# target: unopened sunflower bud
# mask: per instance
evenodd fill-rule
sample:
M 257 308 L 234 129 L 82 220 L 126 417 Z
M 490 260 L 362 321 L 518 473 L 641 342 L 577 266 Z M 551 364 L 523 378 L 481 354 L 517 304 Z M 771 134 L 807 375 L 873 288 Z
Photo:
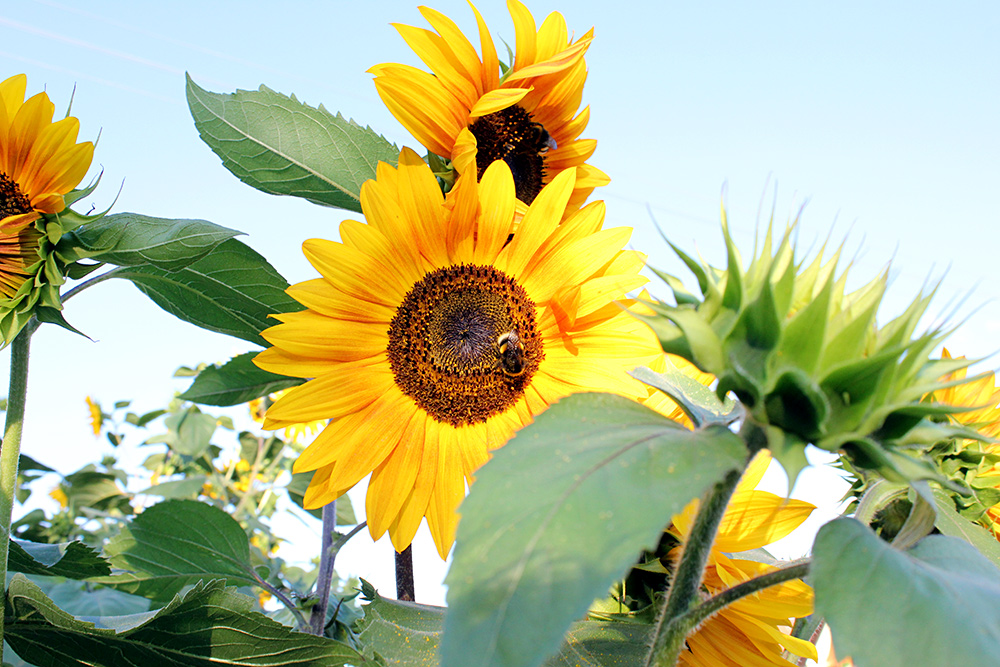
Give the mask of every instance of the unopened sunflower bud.
M 902 314 L 881 327 L 875 320 L 886 286 L 886 271 L 853 292 L 846 292 L 847 271 L 835 272 L 842 247 L 824 259 L 822 249 L 810 263 L 796 259 L 791 236 L 794 223 L 775 244 L 770 227 L 746 269 L 729 233 L 723 210 L 723 231 L 728 257 L 727 267 L 721 270 L 670 245 L 697 278 L 701 297 L 686 290 L 678 278 L 660 273 L 673 292 L 675 304 L 649 303 L 655 314 L 644 318 L 657 334 L 666 353 L 678 354 L 720 379 L 716 388 L 720 397 L 733 392 L 768 438 L 768 446 L 794 479 L 805 464 L 804 446 L 809 443 L 831 451 L 844 451 L 858 467 L 874 469 L 892 479 L 942 478 L 927 461 L 909 456 L 901 448 L 935 443 L 961 427 L 929 419 L 949 412 L 948 406 L 921 401 L 926 394 L 947 385 L 941 377 L 969 364 L 964 361 L 928 358 L 946 334 L 940 328 L 913 334 L 934 292 L 919 294 Z

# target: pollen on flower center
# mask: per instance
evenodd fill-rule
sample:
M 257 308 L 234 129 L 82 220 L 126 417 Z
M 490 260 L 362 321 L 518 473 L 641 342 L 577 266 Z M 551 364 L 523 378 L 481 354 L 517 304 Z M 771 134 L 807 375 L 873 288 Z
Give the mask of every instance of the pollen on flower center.
M 5 172 L 0 171 L 0 220 L 13 215 L 18 215 L 31 212 L 32 209 L 30 201 L 22 192 L 20 187 L 17 182 L 9 178 Z
M 553 145 L 550 135 L 542 125 L 533 121 L 530 113 L 515 105 L 478 118 L 468 128 L 477 141 L 477 177 L 481 179 L 487 167 L 496 160 L 504 160 L 510 168 L 514 179 L 517 198 L 527 204 L 532 203 L 542 188 L 545 171 L 544 153 Z
M 390 324 L 387 352 L 396 385 L 434 419 L 457 426 L 481 422 L 510 408 L 521 396 L 544 357 L 542 342 L 535 323 L 535 305 L 517 282 L 493 267 L 462 264 L 438 269 L 425 275 L 406 295 Z M 523 358 L 523 369 L 514 374 L 502 364 L 499 339 L 515 331 L 519 356 Z

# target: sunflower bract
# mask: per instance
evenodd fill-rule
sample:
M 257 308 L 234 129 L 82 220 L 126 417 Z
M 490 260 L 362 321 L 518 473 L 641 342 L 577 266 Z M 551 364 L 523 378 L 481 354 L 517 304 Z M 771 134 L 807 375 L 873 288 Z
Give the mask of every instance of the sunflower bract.
M 306 256 L 322 277 L 295 285 L 288 290 L 307 310 L 276 316 L 282 323 L 262 333 L 272 346 L 254 359 L 266 371 L 313 379 L 286 392 L 267 412 L 265 428 L 321 419 L 333 420 L 297 460 L 295 472 L 317 470 L 304 500 L 309 508 L 326 505 L 371 473 L 366 503 L 369 529 L 375 539 L 388 531 L 397 551 L 409 545 L 424 516 L 441 556 L 446 557 L 454 538 L 458 505 L 478 468 L 521 427 L 559 398 L 581 391 L 605 391 L 636 398 L 648 396 L 645 387 L 627 375 L 628 370 L 654 362 L 662 354 L 651 331 L 614 301 L 647 282 L 639 273 L 645 256 L 624 248 L 632 230 L 625 228 L 603 229 L 604 205 L 598 201 L 564 217 L 576 177 L 568 168 L 545 186 L 527 209 L 514 234 L 515 183 L 505 161 L 492 163 L 480 180 L 461 176 L 446 199 L 429 167 L 412 150 L 401 151 L 398 170 L 382 162 L 360 196 L 368 224 L 347 219 L 340 227 L 341 242 L 312 239 L 303 244 Z
M 927 461 L 909 457 L 900 448 L 942 440 L 954 429 L 929 418 L 948 412 L 946 407 L 921 401 L 925 394 L 942 386 L 941 376 L 968 364 L 952 360 L 932 360 L 928 356 L 946 335 L 940 329 L 914 334 L 934 292 L 918 295 L 903 313 L 880 327 L 875 320 L 886 286 L 886 272 L 850 293 L 846 289 L 848 270 L 836 273 L 841 248 L 824 259 L 822 250 L 809 263 L 796 259 L 791 236 L 793 224 L 775 244 L 770 226 L 746 269 L 729 233 L 723 210 L 723 231 L 728 257 L 727 267 L 721 270 L 672 247 L 698 280 L 700 297 L 687 290 L 678 278 L 661 273 L 673 292 L 676 305 L 653 302 L 654 315 L 643 318 L 656 332 L 665 351 L 679 355 L 719 378 L 718 395 L 733 392 L 768 436 L 768 446 L 794 479 L 805 464 L 804 447 L 807 442 L 831 451 L 844 450 L 859 468 L 876 469 L 890 479 L 942 478 Z

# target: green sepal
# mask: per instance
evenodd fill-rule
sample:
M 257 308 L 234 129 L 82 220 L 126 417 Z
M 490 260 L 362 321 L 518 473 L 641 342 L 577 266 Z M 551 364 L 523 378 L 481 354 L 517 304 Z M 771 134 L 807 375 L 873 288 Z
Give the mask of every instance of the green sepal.
M 60 310 L 46 306 L 36 306 L 34 313 L 35 317 L 41 322 L 55 324 L 71 332 L 84 337 L 93 342 L 91 338 L 68 323 Z
M 728 425 L 737 420 L 742 412 L 741 406 L 728 397 L 721 399 L 709 388 L 678 370 L 670 367 L 663 373 L 657 373 L 645 367 L 633 370 L 629 374 L 645 384 L 655 387 L 669 396 L 691 420 L 695 428 L 713 424 Z
M 792 368 L 779 375 L 772 389 L 767 394 L 764 405 L 770 423 L 800 436 L 802 440 L 810 442 L 823 437 L 826 423 L 831 408 L 826 396 L 819 386 L 803 371 L 796 368 Z
M 832 276 L 823 286 L 818 295 L 789 319 L 777 348 L 776 355 L 778 370 L 784 365 L 795 367 L 808 374 L 812 374 L 817 368 L 824 345 L 828 324 L 833 283 Z

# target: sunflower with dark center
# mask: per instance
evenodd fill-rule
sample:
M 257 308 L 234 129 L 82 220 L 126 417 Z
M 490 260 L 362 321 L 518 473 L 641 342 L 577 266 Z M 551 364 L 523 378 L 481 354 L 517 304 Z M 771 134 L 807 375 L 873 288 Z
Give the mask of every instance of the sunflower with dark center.
M 25 100 L 27 77 L 21 73 L 0 82 L 0 340 L 8 344 L 28 320 L 37 304 L 59 308 L 57 283 L 61 283 L 62 277 L 52 261 L 46 261 L 51 243 L 45 238 L 47 233 L 56 238 L 62 233 L 58 222 L 49 217 L 66 209 L 65 196 L 80 183 L 90 166 L 94 148 L 91 142 L 76 143 L 79 127 L 78 119 L 69 116 L 53 123 L 54 106 L 46 93 L 41 92 Z
M 558 399 L 579 391 L 605 391 L 636 398 L 648 395 L 645 388 L 625 372 L 654 362 L 662 353 L 652 331 L 615 302 L 647 281 L 639 273 L 645 257 L 624 247 L 632 231 L 627 228 L 602 229 L 605 205 L 597 201 L 565 217 L 576 174 L 570 169 L 560 174 L 537 195 L 508 243 L 515 217 L 515 183 L 506 161 L 495 161 L 480 178 L 462 176 L 445 199 L 431 170 L 412 150 L 402 150 L 398 170 L 383 163 L 360 193 L 367 224 L 347 219 L 340 227 L 341 242 L 310 239 L 303 251 L 322 277 L 295 285 L 288 291 L 306 310 L 276 316 L 282 322 L 262 334 L 273 346 L 256 357 L 256 364 L 271 372 L 312 379 L 284 394 L 266 413 L 267 429 L 320 419 L 333 420 L 297 460 L 295 472 L 316 471 L 305 497 L 306 507 L 322 507 L 371 474 L 366 505 L 369 530 L 376 540 L 387 531 L 398 551 L 409 545 L 424 516 L 442 558 L 450 551 L 458 518 L 456 510 L 476 470 L 520 428 Z
M 596 140 L 579 139 L 589 120 L 589 107 L 579 111 L 587 71 L 584 56 L 593 38 L 593 29 L 575 41 L 570 41 L 564 17 L 553 11 L 538 29 L 528 9 L 516 0 L 507 1 L 514 24 L 517 45 L 514 60 L 502 75 L 496 49 L 488 28 L 475 6 L 482 57 L 449 17 L 423 6 L 419 10 L 435 31 L 398 24 L 393 25 L 432 73 L 403 64 L 381 64 L 370 69 L 379 95 L 396 118 L 431 152 L 452 161 L 458 174 L 475 171 L 480 179 L 491 162 L 505 160 L 513 175 L 520 212 L 536 198 L 543 187 L 564 170 L 576 168 L 577 179 L 566 211 L 571 212 L 580 207 L 595 188 L 610 182 L 602 171 L 586 163 L 596 148 Z

